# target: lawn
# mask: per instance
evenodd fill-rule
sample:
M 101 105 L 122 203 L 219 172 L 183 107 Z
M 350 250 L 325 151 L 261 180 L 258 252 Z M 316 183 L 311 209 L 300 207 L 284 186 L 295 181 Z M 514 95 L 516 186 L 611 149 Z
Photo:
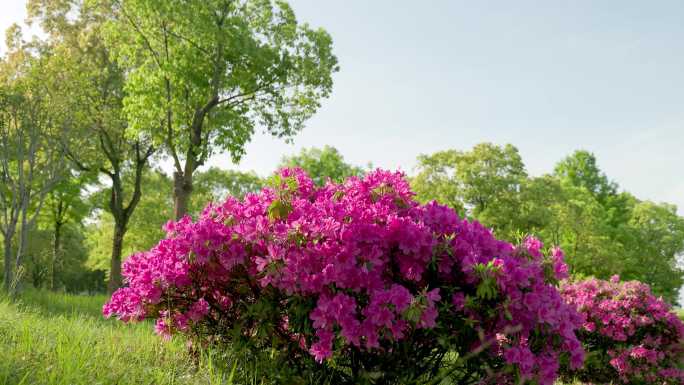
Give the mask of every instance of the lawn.
M 203 357 L 198 364 L 192 364 L 182 340 L 174 339 L 165 342 L 155 335 L 151 323 L 127 325 L 117 321 L 103 319 L 100 310 L 106 296 L 74 296 L 43 292 L 29 291 L 22 294 L 19 300 L 13 303 L 5 299 L 0 299 L 0 384 L 6 385 L 19 384 L 189 384 L 227 384 L 232 382 L 228 373 L 217 369 L 207 357 Z

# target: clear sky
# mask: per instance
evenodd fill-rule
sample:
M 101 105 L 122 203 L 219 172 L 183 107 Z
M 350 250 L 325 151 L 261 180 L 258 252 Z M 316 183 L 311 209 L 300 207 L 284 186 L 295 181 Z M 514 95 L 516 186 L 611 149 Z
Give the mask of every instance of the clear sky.
M 470 1 L 290 0 L 300 20 L 329 30 L 342 69 L 336 76 L 333 94 L 291 144 L 257 134 L 247 148 L 247 156 L 235 167 L 224 155 L 213 158 L 211 164 L 256 171 L 263 175 L 270 173 L 283 155 L 294 153 L 303 147 L 335 145 L 349 162 L 413 171 L 417 155 L 451 148 L 466 149 L 479 142 L 510 143 L 518 147 L 531 175 L 549 172 L 560 158 L 579 148 L 594 152 L 602 169 L 623 188 L 640 198 L 675 203 L 684 214 L 684 1 L 671 1 L 525 1 Z M 24 17 L 24 0 L 2 0 L 1 29 Z

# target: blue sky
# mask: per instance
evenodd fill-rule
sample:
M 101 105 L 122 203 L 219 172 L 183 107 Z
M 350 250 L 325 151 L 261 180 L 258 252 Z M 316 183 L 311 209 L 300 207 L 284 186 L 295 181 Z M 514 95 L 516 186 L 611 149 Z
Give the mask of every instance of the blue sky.
M 577 148 L 595 152 L 601 168 L 624 189 L 643 199 L 676 203 L 684 216 L 684 22 L 684 1 L 424 1 L 350 1 L 294 0 L 290 1 L 300 20 L 330 31 L 341 67 L 331 96 L 290 145 L 259 133 L 247 147 L 247 155 L 238 166 L 230 164 L 227 156 L 215 156 L 210 163 L 268 174 L 283 156 L 298 151 L 303 147 L 334 145 L 352 163 L 402 169 L 411 174 L 417 155 L 451 148 L 467 149 L 479 142 L 510 143 L 518 147 L 531 175 L 549 172 L 557 161 Z M 24 17 L 24 1 L 4 2 L 0 16 L 0 29 Z

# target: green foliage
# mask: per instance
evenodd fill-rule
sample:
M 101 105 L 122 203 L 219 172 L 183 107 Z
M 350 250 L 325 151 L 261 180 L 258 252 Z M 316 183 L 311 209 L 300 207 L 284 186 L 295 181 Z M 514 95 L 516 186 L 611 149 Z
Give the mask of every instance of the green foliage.
M 112 183 L 106 210 L 113 216 L 115 224 L 112 236 L 111 270 L 109 288 L 114 289 L 122 285 L 120 270 L 122 244 L 127 230 L 127 225 L 142 195 L 141 178 L 156 150 L 147 136 L 134 133 L 129 128 L 130 124 L 123 115 L 124 85 L 127 69 L 115 63 L 103 40 L 103 25 L 112 18 L 111 10 L 99 2 L 93 3 L 76 0 L 31 0 L 28 8 L 30 21 L 37 21 L 48 34 L 45 44 L 54 55 L 42 55 L 49 60 L 51 67 L 47 92 L 58 100 L 55 110 L 63 112 L 54 119 L 57 125 L 64 128 L 64 133 L 54 147 L 69 158 L 71 165 L 81 171 L 100 174 Z M 125 172 L 133 172 L 135 177 L 123 184 L 122 177 Z
M 625 268 L 622 272 L 623 279 L 637 279 L 650 285 L 656 295 L 661 295 L 671 301 L 677 297 L 678 291 L 684 283 L 684 274 L 678 265 L 676 257 L 684 252 L 684 218 L 678 216 L 674 205 L 666 204 L 658 204 L 647 201 L 637 203 L 633 209 L 626 229 L 632 237 L 632 242 L 627 244 L 628 251 Z
M 627 192 L 618 192 L 618 186 L 599 169 L 594 155 L 585 151 L 578 151 L 560 161 L 552 175 L 528 177 L 517 151 L 513 146 L 500 147 L 489 144 L 481 144 L 466 152 L 451 150 L 418 157 L 418 173 L 411 182 L 421 201 L 435 199 L 451 206 L 493 228 L 497 235 L 512 241 L 524 234 L 536 234 L 548 245 L 559 245 L 565 250 L 572 274 L 606 279 L 615 274 L 649 283 L 656 295 L 661 295 L 671 302 L 676 301 L 678 289 L 684 284 L 684 272 L 677 264 L 677 256 L 684 252 L 684 218 L 678 216 L 674 206 L 639 200 Z
M 54 82 L 50 59 L 52 55 L 51 47 L 38 40 L 24 41 L 20 28 L 14 24 L 7 32 L 7 51 L 0 61 L 0 186 L 0 233 L 3 239 L 4 289 L 11 289 L 10 282 L 15 281 L 13 270 L 21 270 L 30 230 L 34 228 L 48 194 L 62 178 L 68 174 L 63 155 L 57 143 L 64 130 L 58 122 L 64 111 L 60 107 L 60 98 L 50 93 L 50 84 Z M 10 255 L 10 250 L 16 245 L 15 255 Z
M 317 186 L 323 186 L 328 178 L 334 182 L 338 183 L 342 182 L 351 176 L 361 176 L 365 173 L 362 168 L 346 163 L 343 157 L 335 147 L 325 145 L 323 149 L 314 148 L 306 149 L 302 149 L 299 154 L 285 157 L 282 160 L 279 167 L 298 167 L 303 169 L 312 179 Z
M 464 212 L 477 218 L 483 223 L 497 229 L 511 227 L 510 219 L 512 213 L 517 211 L 518 203 L 516 199 L 521 185 L 527 176 L 523 163 L 516 148 L 512 145 L 498 146 L 488 143 L 477 144 L 471 151 L 464 152 L 453 150 L 443 151 L 430 156 L 422 155 L 418 157 L 418 173 L 413 182 L 413 186 L 421 200 L 436 200 L 448 205 L 463 214 Z
M 607 177 L 598 167 L 596 158 L 592 153 L 582 150 L 577 151 L 558 162 L 554 169 L 554 174 L 561 180 L 574 186 L 584 188 L 598 199 L 601 203 L 605 203 L 609 196 L 613 196 L 617 194 L 617 184 L 610 181 Z
M 108 2 L 113 16 L 106 30 L 107 41 L 119 64 L 128 69 L 125 81 L 124 113 L 132 134 L 151 138 L 158 147 L 164 147 L 173 160 L 175 185 L 174 192 L 175 215 L 178 219 L 187 212 L 189 198 L 193 190 L 193 174 L 215 152 L 228 152 L 236 163 L 243 155 L 245 146 L 258 126 L 274 136 L 288 139 L 302 129 L 304 122 L 320 107 L 320 100 L 329 96 L 332 88 L 332 73 L 338 70 L 336 57 L 332 53 L 332 40 L 327 32 L 298 23 L 290 6 L 284 1 L 258 0 L 229 1 L 221 0 L 173 0 L 161 2 L 154 0 L 123 0 Z
M 243 172 L 232 170 L 225 170 L 213 167 L 203 171 L 196 173 L 194 177 L 193 195 L 191 201 L 190 208 L 190 212 L 194 214 L 198 213 L 206 206 L 208 202 L 221 202 L 229 195 L 237 198 L 241 198 L 248 193 L 258 192 L 263 186 L 264 181 L 257 175 L 253 172 Z
M 331 50 L 331 38 L 325 31 L 297 23 L 294 13 L 288 4 L 282 1 L 239 1 L 205 0 L 179 1 L 125 0 L 112 2 L 115 17 L 107 30 L 107 38 L 120 63 L 132 69 L 126 81 L 125 111 L 134 131 L 151 131 L 160 143 L 171 139 L 169 146 L 181 148 L 192 146 L 191 137 L 185 130 L 192 124 L 197 109 L 207 107 L 206 126 L 203 132 L 220 150 L 229 150 L 236 161 L 242 154 L 244 145 L 258 123 L 277 136 L 290 136 L 301 128 L 302 122 L 314 112 L 320 98 L 329 95 L 332 85 L 331 73 L 337 70 L 337 61 Z M 196 150 L 204 156 L 208 155 L 211 145 L 206 141 Z M 173 120 L 165 121 L 170 110 Z M 172 129 L 171 138 L 167 138 L 168 129 Z M 169 125 L 159 126 L 161 120 Z
M 496 274 L 500 271 L 500 267 L 495 265 L 492 260 L 485 264 L 480 263 L 473 266 L 476 273 L 481 279 L 480 283 L 477 285 L 476 294 L 477 297 L 484 300 L 491 300 L 496 298 L 498 293 L 497 286 Z
M 61 251 L 61 258 L 55 262 L 55 288 L 60 288 L 69 292 L 100 292 L 104 291 L 104 270 L 90 270 L 86 264 L 88 257 L 88 251 L 84 237 L 85 233 L 79 224 L 68 224 L 63 227 Z M 52 244 L 53 246 L 54 235 L 51 229 L 44 230 L 34 229 L 29 236 L 32 241 L 28 244 L 25 257 L 26 274 L 25 278 L 34 288 L 49 288 L 53 254 Z

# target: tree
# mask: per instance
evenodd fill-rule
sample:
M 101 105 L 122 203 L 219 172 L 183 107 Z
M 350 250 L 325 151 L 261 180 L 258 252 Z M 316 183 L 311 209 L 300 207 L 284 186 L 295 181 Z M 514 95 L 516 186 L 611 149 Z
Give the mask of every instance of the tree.
M 299 154 L 290 156 L 283 157 L 279 167 L 297 167 L 301 168 L 307 172 L 317 186 L 323 186 L 328 179 L 340 184 L 350 176 L 361 176 L 365 173 L 362 168 L 346 163 L 343 157 L 336 148 L 327 145 L 322 149 L 314 148 L 306 149 L 302 149 Z
M 674 304 L 679 290 L 684 283 L 684 273 L 677 263 L 677 257 L 684 253 L 684 218 L 677 215 L 676 206 L 669 204 L 657 204 L 649 201 L 637 202 L 631 213 L 631 217 L 628 223 L 633 235 L 633 242 L 626 245 L 630 251 L 622 279 L 637 279 L 649 284 L 656 295 L 661 295 Z
M 593 153 L 583 150 L 578 150 L 557 163 L 554 169 L 554 174 L 562 180 L 566 181 L 574 186 L 585 188 L 603 204 L 605 203 L 609 196 L 617 194 L 617 184 L 609 180 L 605 174 L 598 167 L 596 158 Z
M 264 185 L 264 181 L 257 175 L 253 172 L 243 172 L 232 170 L 225 170 L 213 167 L 197 173 L 194 181 L 195 185 L 193 195 L 190 204 L 190 212 L 194 214 L 199 214 L 204 207 L 210 202 L 218 203 L 224 201 L 227 196 L 233 196 L 239 199 L 243 198 L 248 193 L 254 193 L 259 191 Z
M 572 272 L 576 274 L 607 279 L 616 274 L 621 274 L 624 267 L 625 250 L 623 245 L 615 240 L 613 229 L 608 222 L 605 208 L 600 203 L 588 190 L 568 184 L 563 184 L 563 200 L 554 209 L 554 219 L 545 232 L 548 240 L 561 246 L 567 253 L 567 260 Z
M 564 191 L 559 180 L 555 177 L 550 175 L 543 175 L 539 177 L 530 177 L 523 181 L 518 200 L 518 211 L 515 216 L 515 229 L 524 234 L 533 234 L 540 236 L 544 233 L 548 234 L 553 244 L 560 244 L 560 240 L 558 236 L 558 232 L 551 230 L 557 227 L 556 216 L 560 207 L 565 201 Z
M 4 288 L 9 291 L 15 289 L 11 284 L 14 280 L 14 270 L 20 268 L 27 243 L 27 236 L 35 224 L 48 194 L 63 175 L 64 159 L 56 144 L 56 138 L 60 136 L 59 128 L 54 123 L 53 99 L 45 86 L 49 80 L 45 74 L 49 72 L 47 61 L 51 54 L 47 47 L 36 41 L 28 42 L 23 41 L 20 28 L 15 25 L 7 31 L 8 54 L 0 60 L 0 231 L 3 235 L 4 249 Z M 19 225 L 19 239 L 14 259 L 12 257 L 12 244 Z
M 124 239 L 130 219 L 142 196 L 142 175 L 148 167 L 156 148 L 148 138 L 140 132 L 134 133 L 129 130 L 129 124 L 122 115 L 124 92 L 124 70 L 114 62 L 102 39 L 102 26 L 112 15 L 107 7 L 92 7 L 82 1 L 60 0 L 31 0 L 29 4 L 29 17 L 38 21 L 50 37 L 49 42 L 54 48 L 53 66 L 60 69 L 58 82 L 53 82 L 51 90 L 63 104 L 62 109 L 69 111 L 59 123 L 69 131 L 62 143 L 62 150 L 76 167 L 85 172 L 98 172 L 108 178 L 111 183 L 107 208 L 114 218 L 112 241 L 110 278 L 107 288 L 112 291 L 121 286 L 121 257 Z M 124 183 L 123 174 L 130 170 L 134 176 L 131 183 Z
M 148 170 L 141 175 L 141 185 L 146 186 L 146 192 L 142 195 L 134 213 L 130 217 L 127 227 L 126 243 L 122 245 L 121 251 L 122 260 L 136 252 L 148 249 L 164 237 L 163 225 L 173 216 L 171 195 L 172 183 L 169 177 L 157 170 Z M 108 207 L 111 192 L 108 186 L 104 186 L 99 190 L 92 193 L 92 205 L 94 207 L 93 224 L 87 229 L 86 240 L 89 252 L 88 266 L 92 269 L 103 269 L 111 273 L 112 238 L 115 230 L 115 219 Z M 129 169 L 122 174 L 122 183 L 126 185 L 132 185 L 136 177 L 134 171 Z
M 55 290 L 58 286 L 57 277 L 59 274 L 59 269 L 64 265 L 63 256 L 64 258 L 63 235 L 65 226 L 72 224 L 77 228 L 82 225 L 82 221 L 89 213 L 90 209 L 84 201 L 82 191 L 83 187 L 93 180 L 93 175 L 81 173 L 80 175 L 70 175 L 62 179 L 49 194 L 46 200 L 46 206 L 48 209 L 48 218 L 43 219 L 52 233 L 52 244 L 51 257 L 48 264 L 48 272 L 47 277 L 49 290 Z
M 507 238 L 516 226 L 516 218 L 519 212 L 519 195 L 522 185 L 527 177 L 524 165 L 517 149 L 511 145 L 499 146 L 488 143 L 482 143 L 465 152 L 454 150 L 439 152 L 429 156 L 420 156 L 418 160 L 418 174 L 413 181 L 413 185 L 421 200 L 444 199 L 443 202 L 466 214 L 478 219 L 484 224 L 495 229 L 500 237 Z
M 174 163 L 174 208 L 176 219 L 186 214 L 193 186 L 193 174 L 215 151 L 228 151 L 235 162 L 244 154 L 244 146 L 258 126 L 278 137 L 291 138 L 320 105 L 320 100 L 331 93 L 332 75 L 338 68 L 330 36 L 322 29 L 312 29 L 307 25 L 298 23 L 290 6 L 285 1 L 257 0 L 230 1 L 226 0 L 111 0 L 115 17 L 108 30 L 108 41 L 120 64 L 130 69 L 126 79 L 125 113 L 134 132 L 148 134 L 159 145 L 163 144 Z
M 456 159 L 458 152 L 453 150 L 439 152 L 429 155 L 419 155 L 417 168 L 418 173 L 415 177 L 411 179 L 411 185 L 417 195 L 417 199 L 422 203 L 435 200 L 452 208 L 461 216 L 465 216 L 465 208 L 458 181 L 456 180 L 455 169 Z

